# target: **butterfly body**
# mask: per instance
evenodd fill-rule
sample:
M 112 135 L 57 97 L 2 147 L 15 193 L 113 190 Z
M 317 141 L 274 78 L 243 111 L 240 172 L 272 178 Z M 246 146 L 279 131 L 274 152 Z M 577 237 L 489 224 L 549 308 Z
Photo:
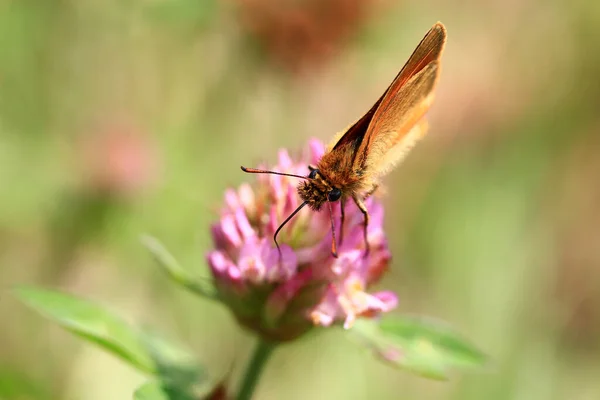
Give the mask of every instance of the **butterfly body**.
M 320 161 L 315 168 L 310 171 L 313 177 L 311 180 L 302 182 L 298 185 L 298 192 L 301 199 L 306 202 L 312 210 L 319 211 L 326 202 L 344 200 L 361 191 L 365 182 L 361 177 L 361 171 L 356 171 L 350 174 L 339 167 L 343 160 L 338 160 L 338 155 L 334 153 L 327 153 Z

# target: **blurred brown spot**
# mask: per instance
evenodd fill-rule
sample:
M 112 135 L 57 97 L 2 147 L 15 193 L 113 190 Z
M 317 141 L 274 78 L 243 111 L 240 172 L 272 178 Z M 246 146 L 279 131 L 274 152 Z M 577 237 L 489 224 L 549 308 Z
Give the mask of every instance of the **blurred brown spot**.
M 282 0 L 278 1 L 266 0 L 237 0 L 243 27 L 260 42 L 269 58 L 274 62 L 295 73 L 324 64 L 343 47 L 350 38 L 357 33 L 369 18 L 376 3 L 382 0 Z
M 558 298 L 566 313 L 565 328 L 568 341 L 588 349 L 592 345 L 597 346 L 600 335 L 600 185 L 598 180 L 600 140 L 597 134 L 599 126 L 591 127 L 592 132 L 581 139 L 574 148 L 567 160 L 562 182 L 554 188 L 559 197 L 559 209 L 564 211 L 558 217 L 558 267 L 557 288 Z
M 229 397 L 227 395 L 225 386 L 222 384 L 218 386 L 206 397 L 204 398 L 207 400 L 227 400 Z

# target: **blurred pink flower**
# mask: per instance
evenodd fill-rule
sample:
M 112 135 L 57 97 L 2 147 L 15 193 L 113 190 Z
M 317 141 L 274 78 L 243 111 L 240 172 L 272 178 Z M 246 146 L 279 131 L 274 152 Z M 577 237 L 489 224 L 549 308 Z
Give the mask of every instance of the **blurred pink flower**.
M 298 206 L 300 201 L 296 191 L 298 179 L 274 175 L 259 175 L 255 185 L 243 184 L 236 190 L 230 189 L 225 194 L 225 203 L 219 221 L 212 226 L 214 249 L 208 253 L 207 257 L 221 300 L 227 304 L 241 324 L 268 339 L 281 341 L 294 339 L 315 326 L 327 326 L 338 323 L 349 329 L 357 318 L 374 316 L 393 309 L 398 301 L 392 292 L 367 293 L 368 286 L 378 280 L 386 269 L 391 257 L 382 227 L 383 211 L 382 205 L 372 198 L 365 201 L 371 215 L 368 231 L 368 238 L 371 248 L 366 258 L 363 234 L 363 215 L 352 202 L 347 202 L 344 229 L 344 241 L 338 247 L 338 259 L 331 256 L 331 229 L 329 211 L 315 212 L 305 208 L 283 228 L 278 238 L 281 244 L 282 255 L 281 262 L 273 240 L 273 234 L 283 220 Z M 286 150 L 280 150 L 277 171 L 307 176 L 309 164 L 315 164 L 324 152 L 324 147 L 318 140 L 310 140 L 307 151 L 296 161 L 292 160 Z M 338 202 L 334 204 L 335 230 L 339 232 L 340 206 Z
M 102 192 L 120 195 L 130 195 L 139 191 L 149 185 L 156 174 L 156 158 L 149 137 L 131 126 L 120 124 L 114 124 L 98 131 L 86 139 L 83 145 L 83 157 L 84 171 L 87 175 L 86 185 Z

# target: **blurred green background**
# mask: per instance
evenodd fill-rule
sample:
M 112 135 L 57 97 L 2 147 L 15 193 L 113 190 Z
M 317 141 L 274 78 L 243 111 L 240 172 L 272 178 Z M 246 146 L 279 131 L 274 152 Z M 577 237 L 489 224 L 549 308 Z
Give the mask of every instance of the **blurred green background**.
M 258 399 L 600 399 L 600 129 L 600 3 L 591 0 L 559 1 L 533 0 L 516 1 L 256 0 L 0 0 L 0 277 L 0 399 L 127 399 L 144 378 L 116 359 L 83 342 L 25 308 L 9 292 L 15 284 L 26 283 L 58 288 L 99 301 L 137 324 L 151 326 L 189 345 L 215 375 L 231 373 L 232 385 L 237 382 L 254 340 L 237 327 L 226 309 L 175 289 L 154 266 L 137 239 L 144 232 L 158 236 L 188 268 L 207 276 L 204 255 L 210 246 L 208 224 L 214 220 L 225 188 L 255 179 L 240 172 L 239 166 L 276 161 L 277 148 L 300 149 L 312 135 L 326 141 L 368 109 L 387 86 L 427 30 L 437 19 L 445 23 L 449 35 L 437 97 L 430 114 L 430 134 L 386 180 L 387 230 L 395 258 L 390 272 L 380 286 L 399 291 L 400 312 L 427 314 L 447 320 L 491 355 L 494 364 L 481 374 L 455 374 L 449 383 L 433 382 L 385 367 L 334 330 L 278 349 L 256 394 Z

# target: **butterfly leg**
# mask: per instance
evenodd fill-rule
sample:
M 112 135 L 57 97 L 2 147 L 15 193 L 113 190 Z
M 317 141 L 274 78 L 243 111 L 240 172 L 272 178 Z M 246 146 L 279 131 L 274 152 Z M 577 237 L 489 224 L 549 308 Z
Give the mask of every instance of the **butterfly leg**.
M 363 214 L 364 218 L 364 238 L 366 250 L 364 256 L 366 257 L 368 254 L 370 249 L 368 240 L 367 235 L 367 231 L 369 220 L 369 214 L 365 204 L 364 203 L 362 199 L 357 196 L 353 196 L 353 199 L 355 203 L 360 210 Z
M 369 197 L 378 189 L 379 185 L 377 184 L 375 184 L 365 195 L 365 199 Z
M 341 205 L 341 217 L 340 232 L 340 236 L 339 243 L 341 247 L 343 240 L 343 232 L 345 216 L 345 207 L 346 199 L 344 198 L 343 197 L 340 203 Z

